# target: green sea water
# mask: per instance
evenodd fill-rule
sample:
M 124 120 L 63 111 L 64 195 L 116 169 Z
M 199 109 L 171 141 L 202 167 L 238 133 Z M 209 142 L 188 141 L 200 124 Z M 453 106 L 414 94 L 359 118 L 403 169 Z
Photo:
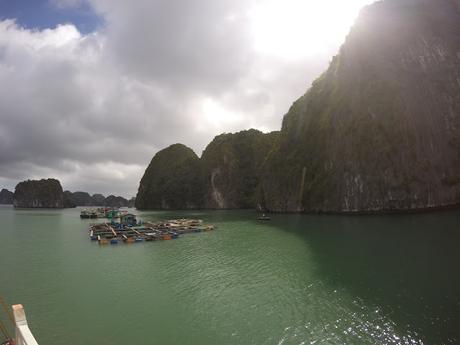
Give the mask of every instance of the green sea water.
M 253 211 L 177 212 L 137 212 L 142 220 L 157 220 L 178 217 L 198 217 L 217 226 L 214 232 L 185 235 L 177 240 L 103 246 L 89 240 L 87 230 L 90 220 L 79 220 L 79 209 L 57 210 L 18 210 L 5 206 L 0 208 L 0 293 L 10 304 L 23 303 L 30 326 L 40 345 L 137 344 L 185 345 L 334 344 L 460 344 L 460 211 L 452 211 L 417 215 L 379 216 L 338 216 L 274 215 L 271 222 L 258 222 Z

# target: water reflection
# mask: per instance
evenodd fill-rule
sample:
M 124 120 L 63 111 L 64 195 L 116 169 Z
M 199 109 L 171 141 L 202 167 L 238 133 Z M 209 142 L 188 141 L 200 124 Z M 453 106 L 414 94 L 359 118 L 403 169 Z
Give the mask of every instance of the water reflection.
M 420 215 L 363 217 L 344 216 L 276 216 L 271 226 L 283 231 L 295 234 L 307 244 L 318 266 L 315 272 L 318 280 L 326 284 L 330 291 L 340 291 L 339 296 L 347 294 L 354 297 L 354 307 L 347 306 L 352 313 L 346 313 L 346 319 L 334 324 L 327 322 L 322 324 L 325 329 L 324 336 L 332 343 L 345 343 L 355 337 L 366 343 L 399 344 L 412 344 L 457 343 L 459 339 L 458 321 L 460 317 L 460 282 L 457 263 L 460 262 L 460 253 L 457 248 L 456 244 L 460 238 L 460 232 L 457 226 L 459 213 L 454 211 Z M 337 310 L 344 307 L 344 301 L 333 302 L 335 294 L 331 294 L 330 301 Z M 351 327 L 339 327 L 343 323 Z M 340 337 L 334 330 L 340 329 Z

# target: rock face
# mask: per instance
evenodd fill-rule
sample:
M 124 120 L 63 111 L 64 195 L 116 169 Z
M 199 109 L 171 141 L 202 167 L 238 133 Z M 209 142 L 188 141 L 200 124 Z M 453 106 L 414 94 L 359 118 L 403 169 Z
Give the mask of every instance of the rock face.
M 72 193 L 71 199 L 75 205 L 80 206 L 93 206 L 94 202 L 90 194 L 86 192 L 77 191 Z
M 383 0 L 364 9 L 337 56 L 333 59 L 328 70 L 316 81 L 305 95 L 295 102 L 284 119 L 278 144 L 267 158 L 261 185 L 261 202 L 267 210 L 281 212 L 350 212 L 423 209 L 460 203 L 460 8 L 458 0 Z
M 279 132 L 264 134 L 261 132 L 253 129 L 233 134 L 223 134 L 218 136 L 208 145 L 203 153 L 201 160 L 204 177 L 205 196 L 204 207 L 213 209 L 254 208 L 256 205 L 256 193 L 261 174 L 261 167 Z
M 129 201 L 126 199 L 120 196 L 109 195 L 105 200 L 104 202 L 104 206 L 111 207 L 119 208 L 120 207 L 126 207 L 129 205 Z
M 256 130 L 249 130 L 233 134 L 223 134 L 216 137 L 206 148 L 201 159 L 189 148 L 180 144 L 173 145 L 155 155 L 145 173 L 141 181 L 135 205 L 139 209 L 197 209 L 201 208 L 214 209 L 250 208 L 256 207 L 256 195 L 261 173 L 260 168 L 279 133 L 264 134 Z
M 104 206 L 105 200 L 106 198 L 101 194 L 93 194 L 92 199 L 93 206 Z
M 13 206 L 20 208 L 64 208 L 64 194 L 60 182 L 55 179 L 44 179 L 40 180 L 30 180 L 19 183 L 15 188 Z
M 200 208 L 203 203 L 203 189 L 200 160 L 196 154 L 189 148 L 181 144 L 175 144 L 159 152 L 154 156 L 141 180 L 135 203 L 136 208 L 141 209 L 187 209 Z
M 128 200 L 128 205 L 126 205 L 130 208 L 134 208 L 135 207 L 135 203 L 136 199 L 137 198 L 133 197 L 132 198 Z
M 65 208 L 75 208 L 77 205 L 74 203 L 73 198 L 73 193 L 72 193 L 69 191 L 64 191 L 63 196 L 64 209 Z
M 14 193 L 6 189 L 2 189 L 0 192 L 0 204 L 13 204 L 13 199 Z

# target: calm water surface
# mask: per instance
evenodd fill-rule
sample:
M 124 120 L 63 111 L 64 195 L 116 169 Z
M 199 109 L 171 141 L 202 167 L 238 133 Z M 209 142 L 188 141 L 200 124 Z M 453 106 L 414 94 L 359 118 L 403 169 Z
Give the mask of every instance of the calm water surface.
M 5 206 L 0 208 L 0 294 L 10 303 L 24 303 L 31 328 L 41 345 L 120 344 L 202 345 L 253 344 L 460 344 L 460 211 L 451 211 L 421 215 L 368 217 L 275 215 L 268 223 L 257 222 L 255 213 L 250 211 L 184 212 L 180 213 L 139 212 L 143 220 L 157 220 L 181 216 L 198 217 L 219 227 L 215 232 L 185 235 L 178 240 L 102 247 L 89 240 L 87 232 L 89 221 L 79 219 L 79 209 L 61 210 L 18 210 Z

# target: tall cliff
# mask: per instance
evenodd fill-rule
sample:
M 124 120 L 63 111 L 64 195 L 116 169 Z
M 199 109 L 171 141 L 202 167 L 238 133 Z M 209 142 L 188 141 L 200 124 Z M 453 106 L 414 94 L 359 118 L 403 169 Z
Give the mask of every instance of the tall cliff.
M 199 157 L 189 148 L 181 144 L 175 144 L 159 152 L 153 157 L 140 182 L 137 196 L 135 202 L 136 209 L 185 209 L 200 208 L 203 203 L 203 192 L 202 177 Z
M 339 53 L 332 61 L 327 71 L 316 81 L 305 95 L 295 102 L 284 119 L 278 144 L 266 160 L 261 186 L 261 202 L 270 211 L 307 211 L 343 212 L 423 209 L 460 203 L 460 8 L 458 0 L 383 0 L 367 7 L 362 11 Z
M 205 188 L 203 192 L 205 196 L 204 208 L 217 209 L 246 208 L 254 208 L 256 205 L 256 193 L 261 174 L 261 167 L 268 153 L 272 148 L 279 132 L 265 134 L 256 130 L 252 129 L 247 131 L 243 131 L 233 134 L 223 134 L 216 137 L 206 148 L 201 158 L 203 169 Z
M 19 208 L 64 208 L 64 195 L 63 190 L 59 181 L 55 179 L 44 179 L 40 180 L 29 180 L 21 182 L 15 186 L 13 205 Z

